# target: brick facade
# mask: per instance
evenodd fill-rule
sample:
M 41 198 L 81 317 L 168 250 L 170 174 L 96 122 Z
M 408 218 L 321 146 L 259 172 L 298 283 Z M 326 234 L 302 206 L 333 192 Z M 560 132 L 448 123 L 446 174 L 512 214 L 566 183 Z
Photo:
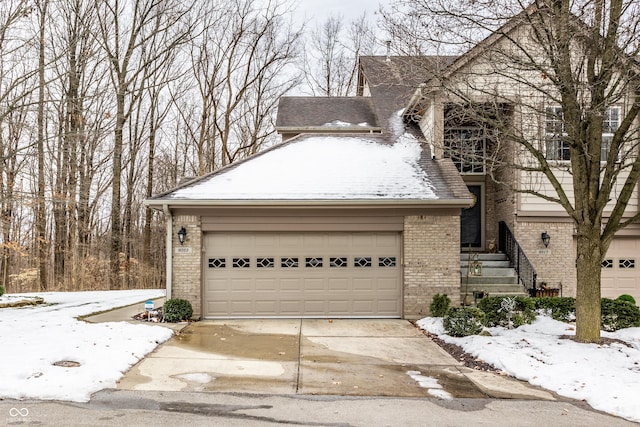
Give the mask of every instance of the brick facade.
M 577 282 L 575 264 L 576 252 L 573 234 L 573 225 L 569 222 L 533 222 L 517 221 L 512 231 L 518 242 L 535 268 L 538 275 L 538 284 L 545 282 L 550 288 L 561 288 L 563 296 L 575 296 Z M 541 234 L 546 231 L 551 236 L 550 245 L 545 249 L 541 239 Z
M 435 294 L 446 294 L 450 297 L 452 306 L 460 305 L 460 217 L 455 215 L 435 216 L 414 216 L 404 217 L 404 319 L 417 319 L 429 315 L 429 307 Z
M 201 290 L 202 286 L 202 261 L 201 257 L 202 251 L 202 234 L 200 217 L 196 216 L 178 215 L 173 217 L 172 244 L 172 286 L 171 297 L 183 299 L 190 301 L 193 307 L 193 318 L 200 318 L 202 314 Z M 177 233 L 183 225 L 187 231 L 187 236 L 184 245 L 179 244 Z

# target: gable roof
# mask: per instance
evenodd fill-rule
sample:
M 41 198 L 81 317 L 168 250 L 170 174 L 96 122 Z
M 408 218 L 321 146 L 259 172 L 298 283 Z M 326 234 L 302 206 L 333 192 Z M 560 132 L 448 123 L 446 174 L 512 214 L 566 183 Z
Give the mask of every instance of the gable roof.
M 458 187 L 450 185 L 450 179 L 462 181 L 456 172 L 453 177 L 441 169 L 441 164 L 425 153 L 420 142 L 407 132 L 392 144 L 383 136 L 301 135 L 253 156 L 148 200 L 147 204 L 154 207 L 165 205 L 223 205 L 262 204 L 289 205 L 299 203 L 348 204 L 352 203 L 387 204 L 445 205 L 460 207 L 467 206 L 470 201 L 468 191 L 454 191 Z
M 282 97 L 279 101 L 276 127 L 277 131 L 293 130 L 297 131 L 330 129 L 332 127 L 339 127 L 344 128 L 348 127 L 355 128 L 365 131 L 379 129 L 378 122 L 372 100 L 364 97 L 310 97 L 296 96 L 294 97 Z

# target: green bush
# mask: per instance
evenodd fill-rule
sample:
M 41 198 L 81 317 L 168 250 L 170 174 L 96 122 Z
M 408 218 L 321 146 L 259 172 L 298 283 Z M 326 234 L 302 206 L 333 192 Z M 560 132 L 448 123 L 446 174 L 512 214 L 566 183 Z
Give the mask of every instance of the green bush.
M 636 305 L 636 301 L 633 296 L 626 294 L 621 294 L 617 299 L 617 300 L 624 301 L 628 302 L 634 305 Z
M 1 296 L 5 293 L 5 289 L 4 287 L 0 285 L 0 296 Z
M 606 298 L 601 298 L 601 323 L 602 329 L 610 332 L 631 327 L 640 327 L 640 308 L 623 300 L 614 300 Z
M 189 301 L 182 299 L 168 299 L 165 303 L 163 307 L 163 315 L 164 321 L 169 322 L 178 322 L 182 321 L 189 320 L 193 314 L 193 309 L 191 304 Z
M 575 298 L 569 297 L 541 297 L 532 299 L 535 305 L 535 309 L 540 311 L 545 314 L 550 315 L 553 319 L 565 322 L 575 320 Z
M 449 297 L 445 294 L 441 294 L 437 293 L 433 298 L 432 302 L 430 306 L 430 312 L 432 317 L 443 317 L 447 312 L 450 306 L 451 301 Z
M 495 297 L 484 297 L 478 304 L 478 308 L 486 314 L 486 321 L 485 325 L 491 327 L 497 326 L 508 327 L 512 326 L 517 327 L 527 324 L 531 324 L 535 319 L 535 305 L 531 298 L 518 296 L 513 298 L 507 297 L 493 296 Z M 515 305 L 514 309 L 510 311 L 504 308 L 504 300 L 510 300 L 514 301 Z
M 485 313 L 478 309 L 473 307 L 454 307 L 449 309 L 443 320 L 443 325 L 446 333 L 452 336 L 461 337 L 478 334 L 483 330 L 483 326 L 485 322 Z

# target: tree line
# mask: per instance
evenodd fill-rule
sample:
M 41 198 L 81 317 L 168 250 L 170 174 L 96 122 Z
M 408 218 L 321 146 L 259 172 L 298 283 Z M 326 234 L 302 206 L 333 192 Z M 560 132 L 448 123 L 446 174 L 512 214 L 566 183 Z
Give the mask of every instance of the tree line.
M 345 27 L 343 17 L 334 16 L 305 34 L 305 24 L 292 21 L 292 5 L 279 0 L 260 2 L 248 0 L 183 2 L 172 0 L 7 0 L 0 3 L 0 282 L 9 292 L 162 287 L 164 282 L 164 217 L 144 206 L 144 199 L 173 187 L 181 178 L 205 174 L 243 158 L 278 140 L 274 126 L 278 98 L 289 93 L 315 93 L 329 96 L 354 94 L 357 54 L 374 52 L 373 30 L 364 17 Z M 341 41 L 337 34 L 348 30 L 352 36 Z

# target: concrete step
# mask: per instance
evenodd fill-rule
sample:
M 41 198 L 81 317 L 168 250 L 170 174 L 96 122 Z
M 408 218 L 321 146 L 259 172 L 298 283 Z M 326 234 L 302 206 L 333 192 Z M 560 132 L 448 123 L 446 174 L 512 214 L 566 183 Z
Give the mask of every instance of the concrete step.
M 460 261 L 477 260 L 481 262 L 490 261 L 501 261 L 508 260 L 506 254 L 500 253 L 473 253 L 470 255 L 467 253 L 460 253 Z
M 515 270 L 511 268 L 507 267 L 508 268 L 502 267 L 486 267 L 484 264 L 482 267 L 482 272 L 481 276 L 515 276 Z M 461 275 L 466 277 L 468 268 L 467 266 L 462 266 L 460 271 Z
M 467 276 L 461 274 L 461 285 L 463 286 L 467 283 L 472 284 L 476 284 L 480 285 L 487 284 L 517 284 L 517 278 L 515 275 L 507 276 L 508 275 L 500 276 L 484 276 L 486 275 L 478 276 Z
M 485 284 L 479 285 L 475 284 L 471 284 L 467 287 L 465 287 L 465 284 L 461 284 L 461 292 L 464 292 L 467 288 L 469 292 L 476 291 L 487 291 L 490 295 L 508 293 L 525 293 L 523 286 L 520 284 Z
M 508 260 L 491 260 L 481 261 L 479 260 L 483 268 L 511 268 Z M 460 265 L 461 263 L 461 268 L 466 268 L 470 265 L 473 265 L 475 261 L 474 260 L 468 261 L 470 260 L 461 260 Z

